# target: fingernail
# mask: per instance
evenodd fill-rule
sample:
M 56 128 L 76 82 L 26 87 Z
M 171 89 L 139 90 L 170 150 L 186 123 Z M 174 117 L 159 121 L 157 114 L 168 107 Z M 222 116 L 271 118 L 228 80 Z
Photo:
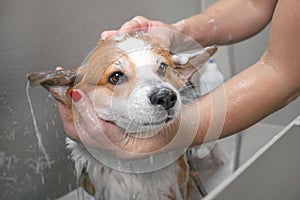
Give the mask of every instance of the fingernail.
M 76 91 L 72 90 L 70 93 L 70 95 L 72 99 L 75 103 L 79 101 L 81 98 L 81 96 L 79 92 L 75 90 Z
M 107 32 L 103 32 L 102 34 L 101 32 L 101 39 L 105 40 L 106 39 L 108 35 Z
M 55 70 L 57 71 L 62 70 L 64 69 L 60 66 L 57 66 Z

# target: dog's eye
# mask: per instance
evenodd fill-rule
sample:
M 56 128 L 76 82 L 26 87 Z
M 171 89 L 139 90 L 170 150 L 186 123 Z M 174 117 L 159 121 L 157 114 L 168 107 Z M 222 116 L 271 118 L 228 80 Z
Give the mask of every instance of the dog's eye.
M 123 72 L 119 71 L 112 73 L 109 78 L 109 82 L 114 85 L 120 84 L 127 80 L 127 78 L 124 74 Z
M 160 76 L 165 76 L 166 70 L 168 66 L 166 63 L 161 63 L 157 71 L 157 74 Z

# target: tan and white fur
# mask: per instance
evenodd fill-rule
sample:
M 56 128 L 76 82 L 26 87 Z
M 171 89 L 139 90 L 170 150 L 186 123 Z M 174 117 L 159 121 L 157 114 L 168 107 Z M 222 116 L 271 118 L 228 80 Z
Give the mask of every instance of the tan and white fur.
M 138 137 L 151 137 L 153 133 L 162 135 L 163 139 L 170 140 L 175 136 L 179 121 L 178 120 L 183 104 L 180 92 L 190 78 L 216 51 L 216 47 L 210 47 L 196 51 L 175 54 L 163 47 L 158 39 L 145 33 L 135 33 L 116 36 L 100 41 L 86 64 L 79 68 L 74 86 L 49 87 L 53 96 L 71 108 L 69 93 L 73 88 L 81 89 L 89 96 L 99 118 L 112 123 L 121 128 L 126 133 L 136 137 L 135 141 L 128 140 L 124 143 L 128 146 L 139 145 Z M 94 186 L 91 192 L 94 193 L 96 199 L 115 200 L 131 200 L 135 199 L 152 200 L 188 199 L 191 178 L 188 165 L 184 155 L 168 166 L 156 171 L 144 173 L 127 173 L 107 167 L 93 157 L 82 144 L 67 138 L 67 146 L 72 152 L 72 156 L 78 176 L 84 171 L 88 174 L 89 182 Z M 194 67 L 191 63 L 198 63 Z

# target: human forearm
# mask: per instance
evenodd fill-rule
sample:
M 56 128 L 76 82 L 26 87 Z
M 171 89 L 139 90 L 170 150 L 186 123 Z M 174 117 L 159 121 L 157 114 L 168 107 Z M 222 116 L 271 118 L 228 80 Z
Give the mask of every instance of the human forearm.
M 296 98 L 299 94 L 297 88 L 286 84 L 284 79 L 279 75 L 277 70 L 271 66 L 268 65 L 261 60 L 225 83 L 223 88 L 221 87 L 211 93 L 211 95 L 206 95 L 198 101 L 198 109 L 201 117 L 199 122 L 197 135 L 194 141 L 194 144 L 200 144 L 206 141 L 218 139 L 220 137 L 225 137 L 249 127 L 273 112 L 281 108 Z M 212 100 L 217 99 L 221 92 L 225 92 L 225 109 L 224 107 L 225 117 L 223 122 L 222 120 L 223 110 L 212 104 Z M 224 106 L 222 103 L 222 99 L 218 99 L 220 106 Z M 209 127 L 211 135 L 207 135 Z M 221 119 L 214 119 L 217 117 Z M 217 123 L 224 123 L 222 124 L 215 124 Z M 194 109 L 190 107 L 189 109 Z
M 259 61 L 255 64 L 234 77 L 224 84 L 224 90 L 226 94 L 226 99 L 224 125 L 220 132 L 216 131 L 211 133 L 219 134 L 223 137 L 227 136 L 246 128 L 257 122 L 266 116 L 288 104 L 299 96 L 300 92 L 300 81 L 299 77 L 300 71 L 300 56 L 299 52 L 300 38 L 300 29 L 297 24 L 300 18 L 299 10 L 300 4 L 299 0 L 292 0 L 290 1 L 279 1 L 274 13 L 274 15 L 270 30 L 270 37 L 267 49 Z M 212 113 L 216 115 L 213 111 L 213 106 L 208 95 L 199 100 L 198 104 L 200 105 L 199 110 L 201 118 L 199 124 L 198 134 L 194 141 L 194 145 L 202 143 L 207 135 L 207 131 L 212 121 L 211 118 Z M 214 99 L 222 88 L 220 88 L 211 94 Z M 208 139 L 218 139 L 216 135 L 208 135 Z
M 175 25 L 176 29 L 198 41 L 201 45 L 206 46 L 215 44 L 220 45 L 232 43 L 243 40 L 259 32 L 270 20 L 277 1 L 275 0 L 260 1 L 248 0 L 249 1 L 241 0 L 221 0 L 218 1 L 205 11 L 199 14 L 181 21 Z

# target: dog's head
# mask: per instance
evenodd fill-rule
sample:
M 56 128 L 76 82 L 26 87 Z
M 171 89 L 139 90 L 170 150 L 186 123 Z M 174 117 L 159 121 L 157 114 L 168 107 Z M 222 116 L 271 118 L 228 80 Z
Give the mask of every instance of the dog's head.
M 79 88 L 86 92 L 90 98 L 99 117 L 103 119 L 114 123 L 129 133 L 158 131 L 167 123 L 172 121 L 180 113 L 181 107 L 181 99 L 179 92 L 195 71 L 199 69 L 217 49 L 213 47 L 183 54 L 174 54 L 161 46 L 159 40 L 156 38 L 144 33 L 136 33 L 132 35 L 126 34 L 120 36 L 115 36 L 109 39 L 100 41 L 93 54 L 85 65 L 80 68 L 79 73 L 80 80 L 75 83 L 74 88 Z M 197 63 L 197 66 L 193 66 L 192 63 Z
M 128 133 L 154 132 L 163 128 L 166 123 L 170 123 L 177 117 L 180 112 L 182 104 L 179 92 L 190 78 L 215 52 L 217 48 L 215 46 L 197 50 L 177 54 L 170 51 L 162 46 L 158 38 L 145 33 L 139 32 L 140 33 L 126 34 L 119 36 L 114 36 L 105 40 L 100 40 L 96 48 L 91 56 L 85 64 L 76 70 L 76 78 L 66 79 L 67 75 L 58 77 L 57 75 L 38 82 L 48 89 L 56 99 L 62 102 L 71 108 L 70 97 L 69 91 L 74 88 L 83 90 L 90 98 L 96 112 L 100 118 L 114 123 Z M 63 77 L 68 82 L 60 81 Z M 32 80 L 35 76 L 28 77 Z

